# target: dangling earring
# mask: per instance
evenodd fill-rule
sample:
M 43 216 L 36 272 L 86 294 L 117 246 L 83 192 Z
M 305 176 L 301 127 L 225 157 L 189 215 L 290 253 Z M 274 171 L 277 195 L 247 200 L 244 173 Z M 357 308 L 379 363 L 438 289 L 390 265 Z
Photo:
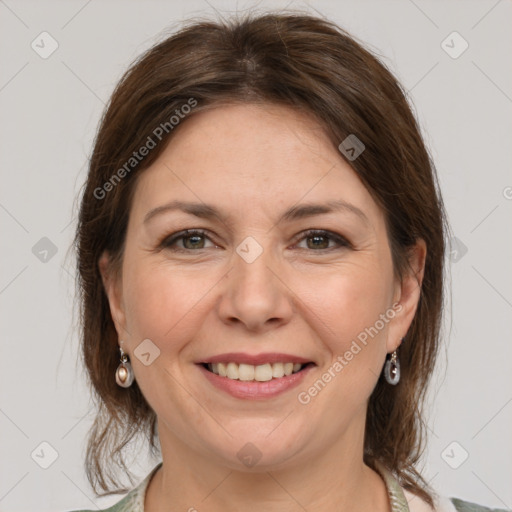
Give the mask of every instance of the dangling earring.
M 391 385 L 397 385 L 400 379 L 400 364 L 397 355 L 397 351 L 395 350 L 390 357 L 386 362 L 384 368 L 384 376 L 386 381 Z
M 128 355 L 124 353 L 123 349 L 119 346 L 120 352 L 120 358 L 121 362 L 116 370 L 115 375 L 116 383 L 123 388 L 127 388 L 131 386 L 133 382 L 134 378 L 134 374 L 130 363 L 128 357 Z

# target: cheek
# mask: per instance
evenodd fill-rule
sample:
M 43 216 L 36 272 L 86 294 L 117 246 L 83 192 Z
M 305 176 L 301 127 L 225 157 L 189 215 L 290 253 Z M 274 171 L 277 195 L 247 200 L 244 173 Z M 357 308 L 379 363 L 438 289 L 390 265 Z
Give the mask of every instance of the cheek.
M 127 280 L 124 293 L 128 327 L 133 337 L 141 339 L 148 338 L 161 347 L 167 338 L 179 343 L 177 336 L 178 332 L 180 338 L 186 338 L 187 325 L 191 325 L 194 315 L 194 307 L 205 293 L 207 288 L 204 280 L 200 281 L 195 277 L 178 269 L 172 269 L 165 265 L 140 264 L 127 265 Z
M 308 305 L 319 319 L 316 324 L 326 335 L 322 337 L 323 347 L 327 354 L 320 378 L 323 382 L 316 386 L 321 392 L 322 397 L 315 406 L 323 408 L 327 402 L 331 405 L 327 417 L 336 425 L 340 409 L 350 415 L 365 405 L 377 382 L 385 355 L 388 324 L 392 316 L 385 317 L 387 321 L 381 320 L 389 309 L 390 290 L 380 270 L 371 271 L 366 267 L 345 273 L 341 276 L 332 276 L 327 285 L 328 293 L 311 296 Z M 328 326 L 328 330 L 322 326 Z
M 347 345 L 368 327 L 373 326 L 378 319 L 380 314 L 385 313 L 390 304 L 390 299 L 392 291 L 391 282 L 389 277 L 390 271 L 385 272 L 381 265 L 377 262 L 368 260 L 345 265 L 320 277 L 316 276 L 306 279 L 302 286 L 302 294 L 305 304 L 318 318 L 317 323 L 324 324 L 324 330 L 331 340 L 330 344 L 333 350 L 344 351 Z
M 319 347 L 325 354 L 320 371 L 314 379 L 299 390 L 298 399 L 301 404 L 307 403 L 311 414 L 322 415 L 326 423 L 335 426 L 336 432 L 332 435 L 339 435 L 338 427 L 343 418 L 351 418 L 365 410 L 367 401 L 377 382 L 386 350 L 385 338 L 388 324 L 379 319 L 388 310 L 391 293 L 391 267 L 386 273 L 379 261 L 368 258 L 363 263 L 363 259 L 340 268 L 319 280 L 310 279 L 305 281 L 303 285 L 304 309 L 308 314 L 314 333 L 321 341 Z M 318 287 L 318 282 L 322 282 L 322 287 Z

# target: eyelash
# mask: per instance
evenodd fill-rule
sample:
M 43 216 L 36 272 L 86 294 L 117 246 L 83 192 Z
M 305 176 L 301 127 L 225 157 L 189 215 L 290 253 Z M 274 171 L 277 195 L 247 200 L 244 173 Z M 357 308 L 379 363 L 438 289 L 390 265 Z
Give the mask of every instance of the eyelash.
M 172 245 L 178 241 L 185 238 L 196 236 L 203 236 L 213 242 L 207 235 L 207 231 L 196 229 L 191 229 L 175 233 L 163 239 L 159 246 L 162 249 L 166 249 L 178 252 L 193 252 L 208 249 L 206 248 L 193 249 L 179 248 Z M 337 243 L 341 247 L 351 248 L 352 246 L 347 239 L 333 232 L 325 230 L 311 229 L 302 233 L 301 238 L 297 239 L 297 243 L 305 239 L 317 236 L 326 238 Z M 314 250 L 316 249 L 309 249 L 315 252 L 331 251 L 337 247 L 331 247 L 329 248 Z

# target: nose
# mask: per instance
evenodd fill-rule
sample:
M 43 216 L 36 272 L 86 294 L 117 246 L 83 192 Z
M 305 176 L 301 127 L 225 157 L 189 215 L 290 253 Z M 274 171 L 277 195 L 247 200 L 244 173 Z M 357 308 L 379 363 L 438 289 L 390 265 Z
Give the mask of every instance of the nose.
M 262 333 L 276 328 L 289 322 L 293 313 L 293 293 L 287 285 L 282 266 L 271 253 L 271 249 L 265 249 L 252 263 L 235 253 L 232 267 L 225 278 L 222 296 L 218 306 L 218 312 L 223 322 L 230 325 L 238 324 L 248 331 Z

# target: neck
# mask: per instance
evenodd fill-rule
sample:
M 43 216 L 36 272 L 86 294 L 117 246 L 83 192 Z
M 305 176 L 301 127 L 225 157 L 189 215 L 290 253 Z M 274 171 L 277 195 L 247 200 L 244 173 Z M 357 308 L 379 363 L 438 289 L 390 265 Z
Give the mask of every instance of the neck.
M 159 512 L 165 510 L 182 510 L 215 512 L 219 511 L 228 512 L 242 510 L 249 512 L 282 512 L 282 510 L 299 511 L 307 510 L 311 512 L 337 510 L 391 512 L 388 495 L 384 482 L 378 474 L 363 463 L 362 450 L 362 439 L 355 443 L 344 443 L 342 438 L 314 458 L 294 459 L 294 463 L 281 468 L 255 471 L 256 467 L 246 471 L 236 470 L 216 462 L 199 451 L 191 450 L 189 446 L 182 443 L 165 428 L 163 432 L 159 425 L 160 442 L 162 447 L 163 463 L 152 479 L 147 489 L 144 512 Z

